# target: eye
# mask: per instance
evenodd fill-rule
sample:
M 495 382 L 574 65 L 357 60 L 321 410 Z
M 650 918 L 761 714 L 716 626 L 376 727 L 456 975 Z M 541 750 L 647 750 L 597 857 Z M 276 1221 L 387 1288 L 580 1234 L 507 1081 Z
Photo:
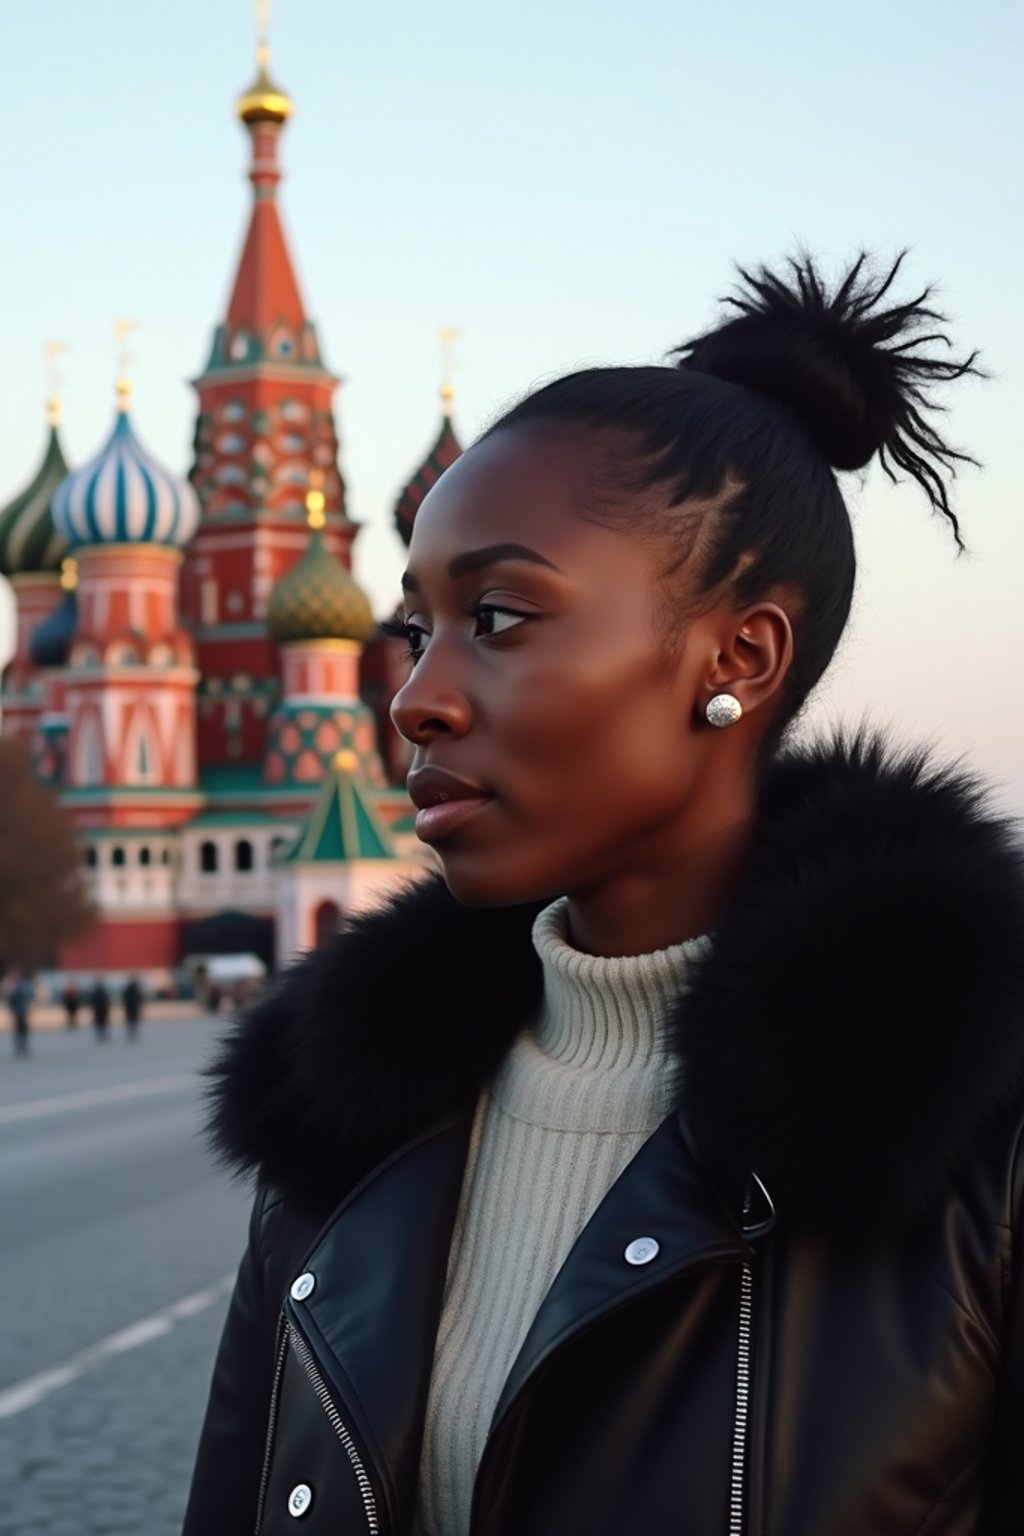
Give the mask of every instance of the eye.
M 481 603 L 473 606 L 471 611 L 484 627 L 484 635 L 495 636 L 503 633 L 530 618 L 530 615 L 514 610 Z
M 407 642 L 408 649 L 402 653 L 403 658 L 414 662 L 420 658 L 429 635 L 427 631 L 407 620 L 389 620 L 380 622 L 378 627 L 384 634 Z
M 511 629 L 536 616 L 511 609 L 477 602 L 466 608 L 467 616 L 476 619 L 480 629 L 474 638 L 496 638 Z M 430 639 L 430 631 L 410 619 L 382 621 L 379 625 L 380 630 L 387 635 L 406 641 L 408 648 L 403 654 L 403 659 L 411 660 L 415 664 L 422 656 Z

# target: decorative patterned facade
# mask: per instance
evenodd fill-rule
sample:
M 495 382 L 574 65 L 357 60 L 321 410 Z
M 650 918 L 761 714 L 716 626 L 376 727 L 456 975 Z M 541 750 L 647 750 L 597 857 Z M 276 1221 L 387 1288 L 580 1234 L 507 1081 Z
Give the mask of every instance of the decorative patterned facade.
M 3 680 L 4 729 L 29 739 L 39 776 L 56 788 L 77 826 L 100 920 L 94 932 L 56 957 L 65 972 L 172 970 L 186 955 L 251 949 L 273 964 L 318 941 L 349 913 L 422 870 L 430 857 L 412 834 L 412 809 L 402 786 L 406 758 L 386 712 L 404 671 L 399 644 L 381 636 L 350 567 L 357 526 L 347 517 L 333 402 L 338 380 L 324 365 L 316 330 L 305 309 L 280 219 L 278 148 L 293 106 L 269 76 L 266 48 L 261 46 L 257 79 L 236 105 L 250 142 L 251 211 L 229 303 L 196 386 L 199 406 L 189 480 L 176 478 L 145 451 L 136 434 L 123 381 L 113 430 L 94 458 L 70 474 L 60 450 L 55 404 L 43 460 L 26 489 L 0 512 L 0 569 L 14 582 L 19 646 Z M 397 526 L 407 541 L 419 502 L 460 451 L 450 420 L 451 389 L 445 385 L 442 433 L 398 499 Z

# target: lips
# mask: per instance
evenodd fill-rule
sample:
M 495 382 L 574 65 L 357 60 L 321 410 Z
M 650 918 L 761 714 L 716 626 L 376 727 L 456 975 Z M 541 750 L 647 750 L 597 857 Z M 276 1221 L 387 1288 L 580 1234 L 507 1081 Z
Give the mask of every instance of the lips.
M 490 792 L 480 785 L 435 765 L 426 765 L 410 772 L 407 779 L 407 790 L 415 806 L 421 810 L 447 801 L 491 798 Z
M 432 764 L 411 771 L 407 780 L 408 793 L 418 809 L 415 825 L 416 836 L 422 841 L 431 844 L 439 842 L 474 818 L 494 797 L 480 785 Z

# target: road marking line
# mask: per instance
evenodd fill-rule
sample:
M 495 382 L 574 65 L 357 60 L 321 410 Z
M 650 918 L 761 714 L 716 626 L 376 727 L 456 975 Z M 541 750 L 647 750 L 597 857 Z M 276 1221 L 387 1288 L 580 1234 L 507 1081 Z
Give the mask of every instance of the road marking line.
M 156 1096 L 179 1091 L 196 1085 L 196 1075 L 178 1074 L 111 1086 L 7 1106 L 0 1108 L 0 1125 L 14 1123 L 82 1108 Z
M 28 1378 L 0 1392 L 0 1419 L 11 1417 L 35 1406 L 56 1390 L 66 1386 L 112 1359 L 170 1332 L 175 1323 L 196 1315 L 222 1299 L 234 1285 L 233 1272 L 204 1289 L 181 1299 L 158 1312 L 77 1353 L 58 1365 Z

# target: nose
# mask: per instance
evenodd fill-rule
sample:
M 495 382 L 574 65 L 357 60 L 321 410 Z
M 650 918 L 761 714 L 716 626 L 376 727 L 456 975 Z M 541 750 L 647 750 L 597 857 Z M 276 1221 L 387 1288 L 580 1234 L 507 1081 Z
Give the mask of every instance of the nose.
M 437 666 L 431 666 L 429 657 L 425 656 L 414 668 L 406 682 L 393 698 L 390 708 L 390 716 L 396 728 L 405 739 L 418 746 L 425 746 L 439 735 L 462 736 L 469 730 L 472 719 L 472 710 L 465 696 L 437 675 Z

